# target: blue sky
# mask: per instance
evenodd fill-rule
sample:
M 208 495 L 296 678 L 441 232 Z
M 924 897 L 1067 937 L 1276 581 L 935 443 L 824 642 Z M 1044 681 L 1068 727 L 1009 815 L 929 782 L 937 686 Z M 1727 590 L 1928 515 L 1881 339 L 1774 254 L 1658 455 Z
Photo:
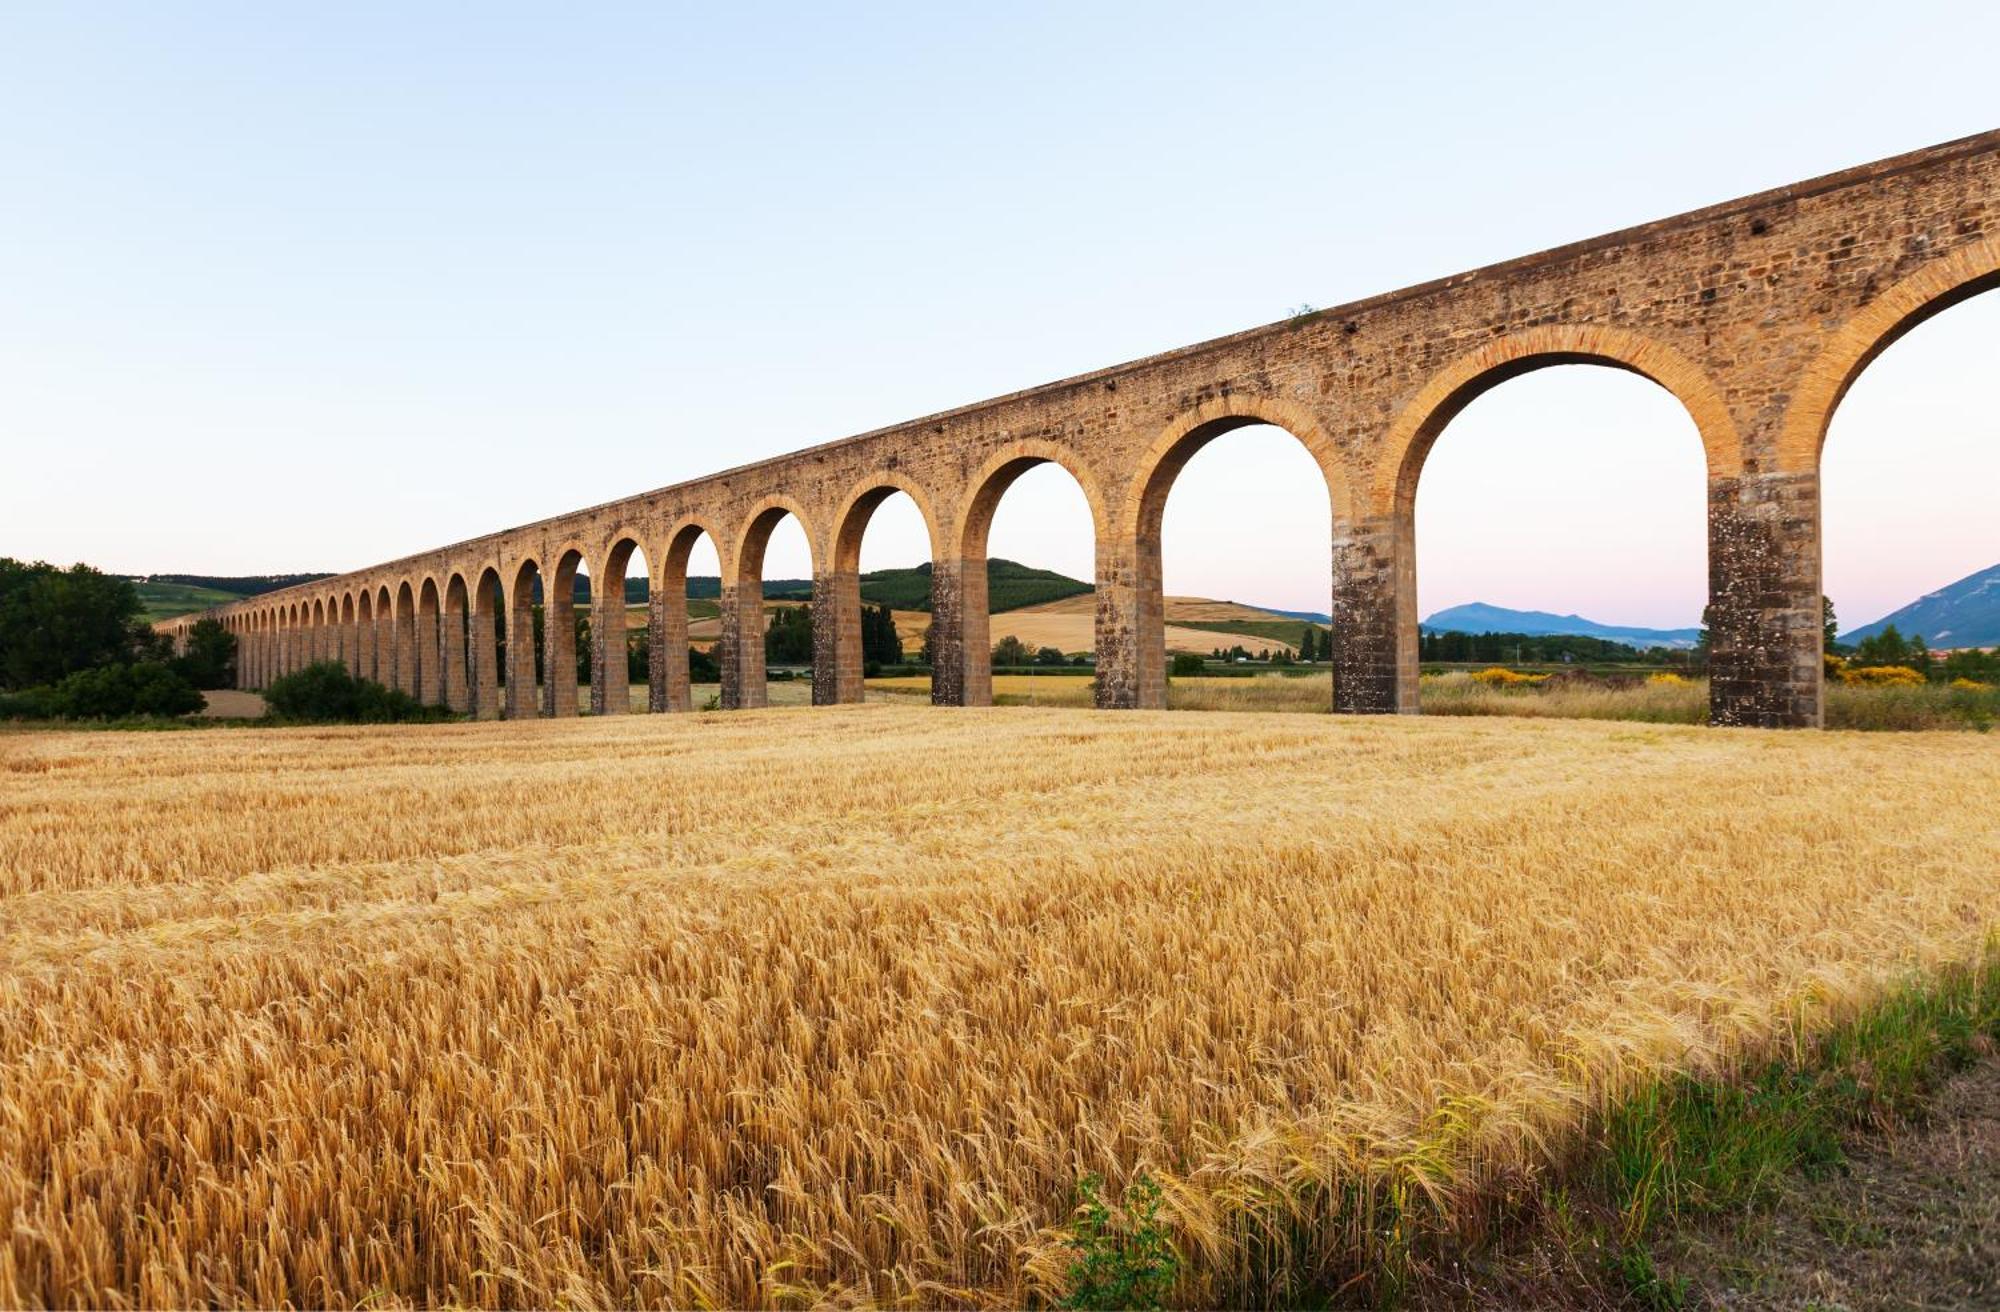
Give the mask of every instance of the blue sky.
M 2000 8 L 1882 5 L 1010 7 L 67 5 L 0 9 L 0 553 L 140 571 L 342 570 L 1282 317 L 1297 303 L 1332 304 L 1995 126 Z M 1514 381 L 1481 400 L 1440 441 L 1419 496 L 1422 608 L 1478 599 L 1641 623 L 1692 623 L 1703 591 L 1700 464 L 1690 425 L 1656 388 L 1606 371 L 1571 368 Z M 1836 424 L 1827 465 L 1828 588 L 1854 621 L 2000 558 L 1990 489 L 2000 485 L 2000 309 L 1975 301 L 1925 326 L 1865 375 Z M 1246 430 L 1206 450 L 1168 507 L 1168 590 L 1323 609 L 1327 592 L 1326 507 L 1287 436 Z M 1087 573 L 1089 535 L 1075 491 L 1051 470 L 1010 494 L 995 525 L 995 553 Z M 864 564 L 913 563 L 923 542 L 907 506 L 870 531 Z M 804 572 L 802 539 L 774 542 L 771 573 Z

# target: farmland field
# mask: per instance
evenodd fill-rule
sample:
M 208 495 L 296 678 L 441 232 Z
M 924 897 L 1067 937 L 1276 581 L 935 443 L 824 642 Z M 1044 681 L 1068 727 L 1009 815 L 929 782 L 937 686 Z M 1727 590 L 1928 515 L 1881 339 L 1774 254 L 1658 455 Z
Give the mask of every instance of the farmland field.
M 1289 1271 L 1337 1282 L 1383 1243 L 1339 1199 L 1425 1197 L 1447 1223 L 1474 1218 L 1491 1189 L 1543 1173 L 1610 1097 L 1670 1070 L 1713 1064 L 1849 1014 L 1903 974 L 1969 958 L 2000 923 L 2000 750 L 1988 736 L 1774 733 L 1598 722 L 862 708 L 360 729 L 8 735 L 0 750 L 0 1304 L 796 1304 L 822 1299 L 1001 1305 L 1062 1297 L 1078 1180 L 1154 1178 L 1182 1267 L 1174 1301 L 1213 1304 L 1263 1298 Z

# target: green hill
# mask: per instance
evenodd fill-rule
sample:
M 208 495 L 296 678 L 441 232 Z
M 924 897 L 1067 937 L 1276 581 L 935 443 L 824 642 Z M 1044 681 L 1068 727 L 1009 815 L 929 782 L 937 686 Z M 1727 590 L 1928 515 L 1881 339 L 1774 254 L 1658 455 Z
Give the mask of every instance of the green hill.
M 171 618 L 242 600 L 242 595 L 189 584 L 133 580 L 142 605 L 142 618 L 149 623 Z

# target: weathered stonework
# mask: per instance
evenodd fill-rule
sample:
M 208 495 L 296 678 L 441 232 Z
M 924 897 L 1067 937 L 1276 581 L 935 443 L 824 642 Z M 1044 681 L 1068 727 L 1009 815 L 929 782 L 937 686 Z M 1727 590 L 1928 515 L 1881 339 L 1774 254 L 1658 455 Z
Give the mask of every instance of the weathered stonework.
M 1335 708 L 1356 714 L 1417 710 L 1414 502 L 1426 455 L 1450 419 L 1491 386 L 1550 364 L 1594 363 L 1641 373 L 1679 399 L 1699 432 L 1708 469 L 1713 720 L 1729 724 L 1814 726 L 1821 721 L 1818 466 L 1828 421 L 1853 378 L 1889 343 L 1937 310 L 2000 284 L 2000 132 L 1994 132 L 899 425 L 211 611 L 240 635 L 242 681 L 256 687 L 325 651 L 372 676 L 490 717 L 504 700 L 508 716 L 576 713 L 574 632 L 557 624 L 544 637 L 545 690 L 511 673 L 528 667 L 537 580 L 560 602 L 585 560 L 595 583 L 591 700 L 600 714 L 623 708 L 622 586 L 629 559 L 642 553 L 652 579 L 650 709 L 689 710 L 684 579 L 689 549 L 706 532 L 722 562 L 721 703 L 729 709 L 765 705 L 761 591 L 764 543 L 784 514 L 799 518 L 813 552 L 816 704 L 860 698 L 858 548 L 870 514 L 896 490 L 915 499 L 933 537 L 933 699 L 949 706 L 991 702 L 985 563 L 987 532 L 1000 495 L 1027 467 L 1054 460 L 1074 475 L 1090 506 L 1097 545 L 1097 705 L 1159 707 L 1166 696 L 1159 528 L 1175 474 L 1207 440 L 1248 422 L 1284 426 L 1314 455 L 1332 505 Z M 503 615 L 509 626 L 504 660 L 490 636 Z M 179 639 L 200 615 L 160 625 Z

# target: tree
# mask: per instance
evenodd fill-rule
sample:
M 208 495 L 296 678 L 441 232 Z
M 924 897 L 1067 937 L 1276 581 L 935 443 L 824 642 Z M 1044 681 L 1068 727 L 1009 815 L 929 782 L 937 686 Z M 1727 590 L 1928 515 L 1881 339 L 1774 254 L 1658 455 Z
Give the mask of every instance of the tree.
M 204 618 L 194 624 L 189 633 L 185 651 L 174 663 L 174 668 L 197 689 L 221 689 L 233 686 L 238 643 L 235 635 L 214 618 Z
M 72 673 L 159 652 L 160 641 L 139 619 L 141 603 L 130 580 L 115 578 L 81 563 L 65 571 L 41 561 L 31 564 L 0 557 L 0 690 L 54 684 Z
M 1203 675 L 1205 666 L 1203 659 L 1198 653 L 1184 652 L 1176 652 L 1172 658 L 1169 671 L 1170 677 L 1191 677 Z
M 1020 666 L 1030 664 L 1032 657 L 1031 652 L 1019 638 L 1009 634 L 992 648 L 992 663 L 995 667 L 1004 666 Z
M 1834 606 L 1829 596 L 1822 594 L 1823 650 L 1830 653 L 1836 651 L 1837 647 L 1838 624 Z
M 902 644 L 891 608 L 886 604 L 862 607 L 862 651 L 864 664 L 899 664 L 903 661 Z
M 1067 658 L 1060 649 L 1052 646 L 1043 646 L 1035 652 L 1034 662 L 1037 666 L 1048 667 L 1059 667 L 1067 664 Z
M 767 662 L 782 665 L 810 665 L 813 656 L 811 607 L 809 603 L 796 606 L 780 606 L 774 610 L 765 635 L 765 653 Z

